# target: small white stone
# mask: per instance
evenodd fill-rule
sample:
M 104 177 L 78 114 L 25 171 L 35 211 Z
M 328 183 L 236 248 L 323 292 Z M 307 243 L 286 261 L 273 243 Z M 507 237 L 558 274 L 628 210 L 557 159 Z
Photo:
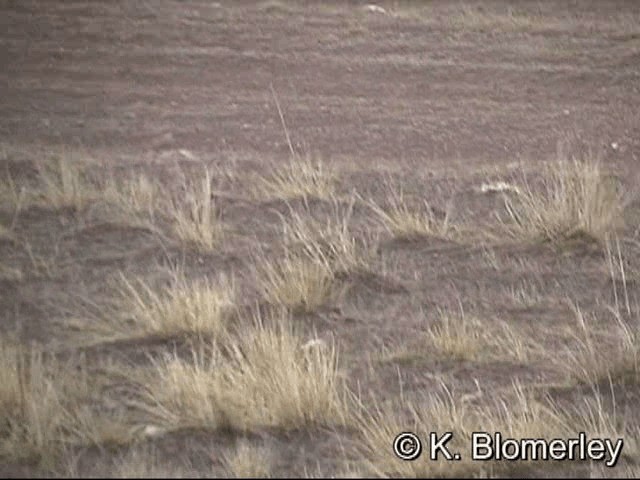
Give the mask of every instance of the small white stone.
M 302 346 L 303 351 L 304 350 L 308 350 L 312 348 L 324 348 L 327 346 L 325 342 L 321 339 L 312 339 L 308 341 Z
M 186 149 L 179 149 L 178 151 L 181 155 L 190 160 L 196 160 L 197 158 L 192 152 Z
M 156 437 L 162 434 L 163 430 L 160 428 L 156 426 L 152 425 L 146 425 L 143 431 L 145 437 Z
M 480 190 L 482 193 L 511 191 L 519 194 L 519 190 L 517 186 L 511 185 L 507 183 L 502 181 L 491 183 L 483 183 L 480 188 Z
M 619 144 L 617 142 L 613 142 L 611 143 L 611 147 L 613 150 L 617 150 L 619 148 Z
M 387 13 L 385 9 L 377 5 L 373 4 L 369 4 L 365 7 L 369 12 L 376 13 L 380 13 L 385 14 Z

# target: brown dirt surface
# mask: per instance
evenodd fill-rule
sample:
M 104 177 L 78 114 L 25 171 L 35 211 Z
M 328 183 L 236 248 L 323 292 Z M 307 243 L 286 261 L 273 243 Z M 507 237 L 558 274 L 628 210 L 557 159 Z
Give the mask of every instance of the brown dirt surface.
M 164 285 L 167 265 L 180 264 L 191 279 L 226 272 L 236 275 L 242 294 L 241 314 L 260 302 L 251 267 L 257 254 L 279 255 L 281 217 L 307 208 L 322 221 L 334 215 L 331 202 L 320 200 L 257 200 L 250 179 L 289 161 L 290 146 L 324 161 L 338 172 L 338 197 L 352 193 L 384 203 L 384 182 L 389 178 L 413 198 L 428 200 L 437 216 L 479 229 L 491 223 L 503 205 L 501 194 L 480 192 L 483 182 L 515 178 L 517 167 L 533 173 L 561 152 L 596 157 L 631 190 L 638 187 L 640 158 L 640 3 L 632 0 L 439 2 L 382 1 L 383 12 L 370 10 L 365 2 L 159 0 L 134 2 L 0 0 L 0 173 L 20 186 L 36 183 L 40 164 L 61 153 L 87 162 L 89 175 L 97 181 L 141 172 L 158 179 L 174 195 L 182 175 L 199 172 L 203 163 L 213 169 L 213 197 L 232 233 L 215 253 L 200 254 L 150 229 L 105 220 L 99 204 L 80 209 L 29 206 L 17 212 L 7 202 L 0 205 L 0 224 L 12 230 L 11 238 L 0 236 L 0 262 L 21 276 L 0 275 L 0 336 L 15 333 L 22 343 L 39 345 L 62 356 L 81 352 L 90 366 L 109 361 L 141 366 L 163 352 L 189 348 L 183 339 L 137 339 L 86 345 L 64 330 L 64 318 L 90 317 L 113 300 L 109 285 L 120 274 L 145 277 L 154 285 Z M 378 240 L 369 270 L 341 276 L 345 290 L 325 307 L 293 316 L 305 333 L 336 342 L 341 372 L 351 389 L 382 404 L 442 392 L 444 383 L 454 396 L 473 395 L 478 381 L 485 395 L 506 391 L 516 382 L 550 393 L 561 405 L 577 404 L 594 392 L 571 383 L 548 359 L 448 358 L 425 344 L 426 333 L 443 311 L 478 318 L 490 330 L 505 321 L 553 353 L 564 349 L 577 329 L 571 302 L 593 317 L 591 327 L 603 330 L 622 280 L 612 280 L 603 246 L 577 240 L 560 248 L 548 244 L 429 238 L 398 239 L 382 228 L 363 201 L 353 206 L 353 232 Z M 241 442 L 266 446 L 274 457 L 272 475 L 342 476 L 350 471 L 367 472 L 357 452 L 358 435 L 348 427 L 288 431 L 266 428 L 251 432 L 178 431 L 143 441 L 157 451 L 163 467 L 187 459 L 192 473 L 205 476 L 227 475 L 219 458 Z M 640 201 L 629 202 L 622 242 L 628 277 L 623 280 L 634 304 L 640 291 Z M 104 473 L 126 448 L 91 447 L 74 449 L 75 473 L 83 476 Z M 618 411 L 638 417 L 639 379 L 623 387 L 603 385 L 601 394 L 618 402 Z M 591 467 L 584 463 L 558 464 L 540 463 L 532 468 L 533 475 L 585 475 Z M 32 461 L 0 461 L 2 476 L 47 475 L 52 472 Z M 640 452 L 629 448 L 624 466 L 640 464 Z

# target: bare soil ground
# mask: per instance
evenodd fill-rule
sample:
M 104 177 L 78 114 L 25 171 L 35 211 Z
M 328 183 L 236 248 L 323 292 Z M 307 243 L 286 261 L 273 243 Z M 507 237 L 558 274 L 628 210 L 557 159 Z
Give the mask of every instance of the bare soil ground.
M 8 346 L 44 352 L 42 384 L 35 385 L 37 359 L 29 355 L 27 374 L 6 359 L 5 385 L 19 377 L 17 395 L 0 391 L 0 475 L 47 475 L 342 476 L 349 475 L 632 476 L 640 473 L 640 333 L 640 203 L 633 194 L 640 182 L 640 3 L 629 0 L 566 2 L 380 2 L 375 10 L 360 2 L 100 1 L 0 1 L 0 180 L 0 333 Z M 600 194 L 560 189 L 563 196 L 575 194 L 592 216 L 575 234 L 540 238 L 511 229 L 508 207 L 519 195 L 487 185 L 548 185 L 543 168 L 558 159 L 599 160 L 605 183 L 611 179 L 625 195 L 619 223 L 607 221 L 608 202 Z M 518 438 L 587 435 L 626 441 L 615 469 L 598 462 L 473 462 L 464 439 L 475 428 Z M 184 315 L 168 306 L 167 324 L 140 327 L 139 318 L 165 318 L 160 308 L 147 316 L 132 303 L 122 312 L 123 279 L 145 281 L 158 302 L 190 293 L 188 285 L 176 295 L 167 285 L 219 280 L 234 279 L 233 313 L 219 324 L 198 325 L 204 306 Z M 191 366 L 203 344 L 221 344 L 213 355 L 225 373 L 219 379 L 220 405 L 200 415 L 202 378 L 173 397 L 170 390 L 188 375 L 177 373 L 173 383 L 158 381 L 165 355 Z M 306 352 L 317 347 L 320 353 L 284 358 L 259 368 L 248 360 L 255 351 L 241 340 L 255 319 L 281 315 L 294 325 L 293 342 Z M 455 431 L 461 443 L 463 462 L 402 461 L 393 457 L 393 436 L 413 430 L 426 440 L 429 431 Z M 294 220 L 310 221 L 344 250 L 289 257 Z M 422 211 L 413 229 L 394 228 L 384 213 L 393 210 L 393 197 L 405 212 Z M 330 348 L 336 348 L 335 385 L 322 381 L 323 360 L 332 373 Z M 193 196 L 204 178 L 214 217 Z M 290 165 L 290 176 L 266 189 L 262 180 Z M 196 239 L 180 234 L 181 219 L 201 230 Z M 131 178 L 145 179 L 119 197 L 114 193 Z M 306 397 L 297 389 L 305 377 L 316 382 Z M 117 206 L 137 195 L 136 208 L 118 210 Z M 237 360 L 225 347 L 240 341 Z M 291 177 L 312 188 L 296 192 Z M 267 387 L 251 384 L 245 378 L 255 374 Z M 543 215 L 561 206 L 552 202 L 542 206 Z M 56 391 L 48 411 L 39 403 Z M 310 235 L 298 243 L 316 246 Z M 283 381 L 274 370 L 292 373 Z M 153 398 L 136 395 L 147 387 Z M 351 245 L 359 259 L 350 262 Z

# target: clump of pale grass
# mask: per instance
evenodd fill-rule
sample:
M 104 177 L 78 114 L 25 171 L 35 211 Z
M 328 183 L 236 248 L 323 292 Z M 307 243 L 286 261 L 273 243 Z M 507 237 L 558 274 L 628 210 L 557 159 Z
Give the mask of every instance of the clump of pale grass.
M 594 318 L 589 319 L 576 304 L 572 306 L 578 325 L 574 335 L 574 342 L 567 350 L 566 355 L 556 357 L 556 362 L 566 371 L 571 379 L 585 384 L 598 384 L 604 381 L 626 381 L 636 383 L 640 380 L 640 319 L 636 310 L 632 309 L 627 281 L 627 275 L 619 242 L 616 237 L 616 252 L 612 250 L 610 239 L 606 239 L 606 255 L 613 288 L 614 305 L 608 308 L 613 321 L 604 328 L 596 326 Z M 617 277 L 621 279 L 622 291 L 618 292 Z
M 13 234 L 10 229 L 2 224 L 0 224 L 0 240 L 13 240 Z
M 21 351 L 18 346 L 5 340 L 0 340 L 0 428 L 4 427 L 11 417 L 15 416 L 19 410 L 22 399 L 22 386 Z
M 148 283 L 141 279 L 133 281 L 121 276 L 122 311 L 133 321 L 132 330 L 138 334 L 147 334 L 168 337 L 183 334 L 217 335 L 224 331 L 228 320 L 235 304 L 235 288 L 233 282 L 223 277 L 214 282 L 208 279 L 190 282 L 180 272 L 174 272 L 171 283 L 158 291 L 154 290 Z M 122 334 L 132 333 L 125 330 Z
M 459 14 L 453 16 L 451 20 L 451 25 L 457 29 L 468 30 L 511 32 L 527 31 L 551 28 L 553 19 L 545 18 L 538 14 L 532 14 L 524 12 L 519 12 L 511 8 L 503 12 L 491 12 L 468 6 L 461 9 Z
M 324 222 L 317 221 L 308 210 L 303 214 L 292 211 L 289 219 L 283 221 L 283 231 L 285 239 L 285 245 L 293 252 L 299 253 L 314 262 L 328 266 L 337 274 L 347 273 L 366 268 L 371 253 L 367 240 L 358 240 L 351 230 L 350 224 L 354 203 L 353 199 L 345 208 L 334 202 L 332 215 Z
M 533 190 L 525 178 L 525 185 L 520 190 L 520 194 L 513 198 L 505 197 L 508 221 L 502 221 L 506 232 L 515 238 L 559 241 L 582 235 L 602 242 L 606 235 L 621 227 L 624 204 L 622 195 L 617 191 L 614 181 L 603 172 L 598 162 L 573 160 L 557 162 L 544 168 L 541 188 Z
M 254 446 L 246 442 L 242 442 L 234 449 L 232 453 L 226 454 L 223 458 L 223 462 L 226 470 L 232 478 L 269 478 L 272 474 L 272 453 L 264 447 Z
M 291 159 L 287 165 L 280 168 L 268 176 L 259 178 L 258 191 L 263 195 L 269 198 L 289 199 L 297 197 L 308 197 L 327 198 L 334 194 L 335 188 L 335 173 L 327 168 L 321 161 L 315 161 L 309 156 L 301 157 L 293 154 Z
M 15 461 L 28 460 L 51 465 L 59 452 L 59 442 L 63 434 L 64 418 L 62 400 L 54 380 L 44 364 L 42 354 L 34 351 L 28 352 L 2 341 L 0 348 L 0 459 Z
M 141 384 L 142 397 L 138 405 L 158 422 L 169 428 L 229 428 L 243 431 L 266 427 L 292 429 L 315 425 L 327 425 L 339 423 L 343 420 L 344 409 L 338 380 L 336 352 L 326 345 L 305 349 L 287 321 L 281 319 L 268 327 L 261 321 L 221 343 L 193 349 L 190 361 L 173 355 L 154 361 L 152 371 Z
M 426 332 L 427 341 L 437 351 L 439 355 L 462 360 L 497 359 L 509 359 L 523 362 L 528 360 L 537 347 L 529 341 L 517 330 L 505 322 L 482 322 L 479 318 L 469 317 L 463 313 L 459 315 L 451 315 L 442 313 L 438 322 Z
M 140 174 L 135 177 L 120 181 L 110 180 L 104 188 L 104 195 L 107 201 L 117 206 L 126 217 L 134 219 L 136 223 L 142 221 L 153 221 L 156 213 L 160 205 L 161 191 L 160 185 L 155 181 L 143 174 Z
M 289 252 L 277 262 L 264 260 L 256 266 L 256 278 L 259 289 L 266 300 L 272 304 L 284 306 L 294 312 L 310 312 L 323 305 L 334 293 L 335 274 L 330 266 L 325 262 L 302 255 L 298 255 Z
M 361 407 L 356 416 L 361 442 L 358 448 L 365 467 L 371 475 L 386 477 L 411 478 L 462 477 L 491 475 L 503 469 L 514 472 L 531 465 L 526 463 L 475 461 L 467 454 L 473 432 L 501 432 L 505 438 L 564 438 L 569 431 L 568 422 L 564 414 L 549 401 L 537 400 L 517 383 L 512 390 L 495 396 L 495 391 L 486 396 L 478 383 L 477 393 L 454 396 L 446 387 L 443 394 L 434 394 L 419 403 L 405 401 L 402 406 L 376 407 L 372 410 Z M 396 457 L 390 444 L 397 435 L 405 430 L 417 433 L 424 448 L 421 457 L 415 461 L 404 461 Z M 452 453 L 460 451 L 461 457 L 459 461 L 447 461 L 440 451 L 437 460 L 430 460 L 429 432 L 437 432 L 438 438 L 446 432 L 452 432 L 453 436 L 447 447 Z M 407 412 L 406 419 L 399 414 L 403 409 Z
M 380 219 L 389 232 L 399 237 L 404 238 L 427 236 L 446 237 L 450 230 L 448 215 L 442 220 L 437 219 L 432 209 L 425 200 L 423 209 L 413 209 L 409 207 L 406 201 L 402 190 L 396 190 L 389 188 L 389 205 L 387 209 L 380 206 L 371 199 L 369 203 L 373 211 Z
M 620 438 L 625 440 L 624 450 L 631 456 L 632 452 L 639 453 L 640 444 L 637 435 L 639 426 L 637 420 L 624 417 L 623 412 L 617 410 L 615 394 L 610 401 L 596 388 L 593 392 L 593 396 L 586 397 L 579 403 L 575 405 L 568 412 L 576 430 L 585 432 L 592 438 L 609 438 L 613 440 Z
M 597 384 L 609 380 L 624 381 L 636 383 L 640 380 L 640 336 L 637 323 L 633 324 L 623 318 L 620 312 L 614 312 L 614 324 L 605 329 L 595 328 L 578 307 L 574 306 L 578 326 L 573 343 L 566 353 L 554 359 L 572 380 L 587 384 Z
M 24 275 L 21 269 L 7 265 L 3 263 L 0 263 L 0 281 L 20 281 L 24 279 Z
M 508 289 L 508 293 L 514 303 L 519 306 L 525 308 L 529 308 L 541 304 L 544 300 L 544 295 L 536 285 L 537 284 L 524 281 L 518 285 L 513 285 Z
M 82 445 L 101 443 L 101 439 L 97 436 L 99 419 L 95 414 L 90 421 L 87 417 L 80 421 L 82 406 L 87 400 L 92 389 L 85 370 L 77 369 L 74 365 L 60 362 L 45 355 L 39 349 L 27 349 L 0 339 L 0 462 L 13 462 L 32 461 L 46 468 L 54 467 L 66 445 Z M 103 422 L 112 428 L 112 422 Z
M 8 170 L 6 176 L 6 177 L 0 181 L 0 201 L 2 204 L 11 206 L 17 215 L 23 205 L 27 191 L 24 185 L 19 189 Z
M 220 244 L 223 233 L 223 226 L 218 216 L 212 198 L 211 176 L 209 170 L 205 169 L 204 175 L 199 182 L 195 180 L 185 181 L 184 198 L 180 199 L 174 198 L 168 202 L 168 214 L 172 222 L 175 235 L 181 240 L 205 252 L 211 251 Z
M 472 425 L 471 412 L 467 404 L 456 401 L 447 390 L 446 394 L 434 394 L 418 404 L 406 401 L 401 405 L 388 406 L 383 408 L 377 405 L 372 408 L 362 406 L 356 411 L 355 420 L 359 433 L 360 442 L 358 442 L 357 453 L 362 459 L 363 467 L 370 475 L 381 477 L 408 478 L 433 478 L 446 475 L 456 476 L 474 473 L 483 466 L 469 461 L 464 455 L 462 461 L 454 462 L 444 462 L 441 454 L 438 461 L 430 461 L 426 435 L 430 432 L 453 432 L 453 440 L 446 446 L 453 451 L 464 451 L 469 442 Z M 422 442 L 424 449 L 421 458 L 415 461 L 402 461 L 395 455 L 392 447 L 394 439 L 398 434 L 407 431 L 416 433 Z M 407 414 L 401 415 L 404 410 Z
M 39 165 L 39 184 L 36 191 L 31 193 L 35 200 L 47 207 L 59 208 L 70 207 L 80 210 L 95 197 L 95 187 L 87 179 L 80 164 L 66 157 L 58 157 L 51 161 Z
M 351 232 L 349 225 L 353 202 L 344 212 L 337 208 L 335 214 L 324 224 L 314 219 L 308 211 L 305 215 L 292 211 L 290 218 L 283 222 L 286 251 L 284 257 L 278 261 L 263 260 L 256 262 L 255 270 L 258 287 L 265 299 L 271 303 L 284 306 L 293 311 L 311 311 L 323 305 L 336 293 L 336 281 L 341 275 L 366 267 L 367 259 L 366 244 L 358 241 Z

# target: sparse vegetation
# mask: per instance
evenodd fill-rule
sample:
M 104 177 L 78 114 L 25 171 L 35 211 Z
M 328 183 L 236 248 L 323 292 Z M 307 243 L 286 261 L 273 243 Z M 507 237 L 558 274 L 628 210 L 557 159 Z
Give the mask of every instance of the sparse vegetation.
M 153 224 L 157 212 L 160 206 L 162 196 L 160 184 L 144 174 L 140 174 L 135 177 L 122 181 L 111 179 L 104 188 L 104 195 L 106 199 L 120 209 L 119 217 L 126 222 L 131 222 L 135 225 L 139 224 L 146 225 Z
M 448 235 L 450 228 L 448 216 L 441 220 L 437 219 L 431 207 L 425 201 L 423 208 L 419 210 L 413 210 L 407 204 L 402 190 L 396 191 L 391 188 L 389 198 L 389 208 L 384 208 L 380 206 L 373 201 L 370 202 L 371 207 L 375 213 L 382 221 L 385 226 L 390 232 L 399 237 L 412 237 L 429 236 L 444 237 Z
M 122 313 L 133 322 L 128 330 L 119 333 L 124 336 L 139 335 L 151 335 L 168 337 L 184 334 L 196 334 L 214 336 L 225 331 L 226 325 L 235 305 L 235 290 L 232 280 L 224 278 L 214 281 L 207 279 L 189 282 L 180 271 L 175 271 L 169 285 L 157 291 L 143 280 L 131 281 L 121 276 Z M 120 328 L 127 329 L 126 323 Z
M 7 265 L 3 263 L 0 263 L 0 281 L 19 281 L 23 279 L 24 275 L 22 271 L 18 268 Z
M 572 380 L 587 384 L 599 384 L 605 381 L 627 382 L 638 383 L 640 379 L 640 338 L 637 333 L 637 320 L 631 324 L 618 314 L 614 312 L 613 324 L 608 323 L 606 328 L 596 327 L 596 322 L 592 319 L 588 320 L 580 309 L 575 306 L 575 312 L 577 327 L 574 340 L 564 356 L 557 360 Z
M 639 93 L 635 81 L 640 13 L 627 2 L 588 2 L 578 13 L 551 2 L 473 4 L 469 2 L 302 3 L 268 0 L 261 2 L 146 2 L 126 10 L 110 2 L 84 2 L 81 10 L 53 2 L 2 4 L 11 26 L 0 39 L 19 60 L 0 103 L 0 471 L 0 476 L 230 477 L 460 477 L 636 476 L 640 459 L 640 333 L 640 208 L 636 160 Z M 469 454 L 472 432 L 500 433 L 504 439 L 572 440 L 578 434 L 626 442 L 617 467 L 607 468 L 600 461 L 474 461 Z M 394 438 L 403 431 L 418 434 L 424 449 L 418 461 L 400 461 L 393 451 Z M 447 448 L 462 455 L 459 461 L 430 460 L 429 432 L 455 434 Z M 107 34 L 96 35 L 96 25 L 108 25 Z M 36 16 L 50 21 L 28 25 Z
M 334 201 L 332 214 L 326 222 L 321 222 L 313 218 L 308 211 L 303 214 L 292 211 L 290 218 L 284 222 L 285 245 L 294 253 L 298 253 L 316 263 L 329 266 L 332 271 L 338 274 L 347 273 L 366 268 L 371 252 L 370 239 L 360 239 L 355 236 L 350 225 L 353 206 L 353 201 L 345 207 Z
M 517 32 L 537 30 L 544 30 L 556 27 L 558 22 L 549 21 L 550 19 L 541 15 L 519 11 L 509 7 L 504 11 L 497 11 L 493 12 L 481 7 L 468 6 L 463 8 L 458 14 L 453 17 L 451 23 L 454 28 L 465 30 L 477 30 L 485 32 Z
M 0 342 L 0 461 L 5 462 L 31 461 L 45 468 L 52 468 L 56 465 L 66 446 L 100 444 L 111 438 L 106 436 L 109 431 L 112 435 L 119 426 L 120 434 L 124 436 L 125 428 L 111 420 L 104 419 L 88 408 L 91 390 L 95 387 L 95 382 L 90 382 L 83 367 L 75 368 L 72 363 L 61 363 L 51 358 L 46 358 L 40 349 L 32 348 L 28 349 L 4 340 Z M 118 440 L 122 444 L 125 439 L 121 435 Z
M 79 162 L 67 157 L 60 156 L 39 165 L 39 185 L 36 191 L 32 191 L 30 196 L 37 202 L 46 207 L 61 208 L 69 207 L 77 211 L 82 210 L 95 196 L 95 186 L 91 184 L 84 174 L 82 166 Z
M 607 234 L 613 233 L 621 227 L 623 209 L 624 205 L 622 194 L 617 191 L 615 184 L 603 171 L 598 162 L 573 160 L 554 163 L 545 167 L 540 185 L 536 188 L 526 180 L 520 194 L 513 200 L 506 196 L 506 208 L 509 222 L 505 222 L 505 230 L 514 237 L 522 239 L 532 239 L 555 242 L 583 236 L 600 241 L 604 240 Z
M 553 404 L 536 400 L 517 383 L 512 390 L 497 396 L 486 398 L 481 390 L 470 396 L 455 397 L 447 388 L 444 393 L 432 395 L 422 401 L 414 402 L 405 401 L 402 405 L 379 409 L 374 413 L 364 413 L 358 419 L 366 468 L 372 475 L 405 478 L 463 477 L 503 474 L 505 469 L 512 472 L 524 471 L 527 467 L 524 462 L 506 463 L 473 461 L 468 454 L 462 456 L 460 461 L 453 462 L 445 460 L 441 451 L 437 461 L 426 461 L 430 453 L 425 435 L 435 431 L 440 436 L 447 432 L 453 432 L 453 437 L 446 447 L 452 452 L 468 452 L 472 432 L 502 432 L 506 438 L 564 438 L 570 432 L 568 420 Z M 397 458 L 387 443 L 402 431 L 418 432 L 424 442 L 423 461 L 403 461 Z M 399 411 L 407 411 L 407 417 L 400 416 Z
M 329 198 L 335 193 L 335 174 L 320 160 L 315 161 L 309 156 L 293 156 L 287 165 L 275 171 L 270 176 L 258 178 L 259 192 L 268 198 L 290 199 L 297 197 L 306 197 Z
M 532 343 L 506 322 L 494 323 L 484 322 L 474 317 L 470 318 L 463 314 L 456 316 L 442 314 L 439 322 L 427 331 L 427 339 L 440 355 L 465 360 L 479 360 L 483 358 L 506 358 L 523 362 L 527 360 L 534 349 Z
M 170 428 L 206 428 L 215 430 L 221 428 L 244 431 L 265 427 L 292 429 L 316 425 L 334 425 L 343 423 L 345 415 L 337 372 L 336 354 L 332 347 L 303 348 L 303 342 L 291 329 L 286 319 L 280 318 L 268 326 L 261 319 L 254 325 L 225 340 L 221 345 L 210 344 L 192 351 L 191 359 L 185 360 L 174 354 L 153 362 L 153 370 L 149 372 L 140 388 L 143 393 L 140 405 L 154 420 Z
M 10 230 L 5 226 L 1 224 L 0 225 L 0 240 L 12 240 L 13 236 Z
M 199 180 L 188 180 L 182 193 L 182 198 L 175 197 L 168 203 L 168 212 L 173 224 L 173 230 L 177 238 L 201 251 L 208 252 L 219 246 L 223 233 L 223 226 L 217 212 L 212 198 L 211 179 L 209 171 L 205 169 L 204 176 Z
M 19 188 L 9 172 L 7 172 L 0 182 L 0 203 L 10 206 L 14 211 L 16 215 L 20 210 L 23 205 L 26 191 L 25 185 Z
M 277 263 L 265 261 L 257 267 L 257 277 L 258 285 L 265 299 L 274 305 L 281 305 L 295 312 L 310 312 L 323 305 L 331 296 L 334 291 L 335 275 L 330 266 L 317 260 L 289 253 Z
M 517 329 L 503 321 L 484 320 L 462 313 L 457 315 L 446 312 L 441 312 L 438 320 L 431 325 L 424 334 L 420 335 L 413 341 L 384 355 L 383 360 L 399 363 L 425 362 L 436 359 L 449 359 L 475 362 L 504 360 L 524 363 L 533 358 L 534 354 L 540 353 L 540 346 L 531 339 L 526 337 Z
M 272 461 L 270 452 L 263 447 L 257 447 L 243 442 L 237 446 L 235 450 L 224 457 L 224 461 L 225 467 L 230 476 L 234 478 L 267 478 L 271 477 Z

